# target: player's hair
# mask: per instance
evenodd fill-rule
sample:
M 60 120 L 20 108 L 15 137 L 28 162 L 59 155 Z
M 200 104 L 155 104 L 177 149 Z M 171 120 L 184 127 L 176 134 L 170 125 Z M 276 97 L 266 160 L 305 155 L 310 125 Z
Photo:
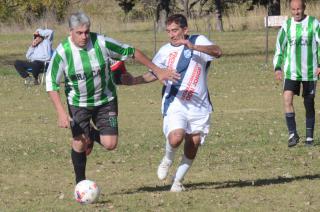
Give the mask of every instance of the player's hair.
M 72 14 L 71 15 L 69 19 L 69 27 L 70 29 L 74 29 L 76 27 L 80 26 L 85 25 L 89 27 L 90 27 L 90 21 L 89 17 L 85 14 L 81 12 L 77 12 Z
M 169 16 L 166 21 L 166 25 L 168 25 L 172 23 L 174 23 L 178 24 L 181 28 L 188 27 L 188 25 L 187 20 L 185 16 L 181 14 L 176 14 Z
M 304 7 L 305 9 L 306 5 L 306 0 L 301 0 L 302 4 Z M 292 4 L 290 3 L 294 0 L 289 0 L 289 4 Z

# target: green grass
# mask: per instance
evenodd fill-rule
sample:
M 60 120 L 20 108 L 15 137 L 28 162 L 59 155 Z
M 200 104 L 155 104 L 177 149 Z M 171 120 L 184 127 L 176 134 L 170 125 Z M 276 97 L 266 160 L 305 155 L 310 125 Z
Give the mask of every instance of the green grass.
M 183 193 L 169 193 L 170 181 L 160 182 L 156 176 L 156 169 L 163 154 L 164 140 L 162 133 L 162 118 L 160 112 L 160 83 L 131 87 L 120 86 L 118 90 L 119 100 L 119 126 L 120 130 L 119 145 L 116 151 L 108 152 L 96 145 L 88 160 L 87 169 L 87 177 L 96 181 L 103 191 L 99 203 L 86 206 L 80 205 L 73 200 L 74 179 L 70 157 L 70 130 L 57 128 L 55 111 L 43 87 L 25 87 L 21 78 L 16 74 L 12 64 L 15 58 L 23 59 L 30 36 L 20 35 L 0 35 L 0 48 L 7 51 L 0 51 L 0 106 L 1 110 L 0 135 L 1 168 L 0 175 L 0 211 L 7 211 L 239 211 L 315 211 L 319 208 L 320 162 L 319 145 L 307 149 L 301 144 L 291 149 L 287 148 L 287 133 L 283 116 L 281 90 L 283 86 L 274 81 L 270 56 L 268 67 L 264 63 L 265 59 L 264 48 L 265 42 L 264 31 L 235 32 L 213 33 L 212 38 L 223 48 L 224 56 L 214 62 L 209 75 L 209 87 L 215 110 L 213 114 L 211 131 L 204 146 L 200 149 L 196 159 L 185 180 L 185 185 L 188 191 Z M 118 33 L 107 33 L 113 37 L 139 47 L 151 57 L 153 53 L 152 32 L 139 31 Z M 302 99 L 296 96 L 295 101 L 298 128 L 301 136 L 304 137 L 304 111 Z M 128 68 L 135 75 L 145 72 L 145 68 L 129 61 Z M 273 53 L 276 31 L 270 30 L 270 55 Z M 169 174 L 173 174 L 182 153 L 180 148 L 174 165 Z M 160 33 L 158 47 L 165 42 L 166 36 Z M 316 143 L 319 144 L 319 127 L 316 127 Z M 62 38 L 63 34 L 57 34 L 55 38 Z

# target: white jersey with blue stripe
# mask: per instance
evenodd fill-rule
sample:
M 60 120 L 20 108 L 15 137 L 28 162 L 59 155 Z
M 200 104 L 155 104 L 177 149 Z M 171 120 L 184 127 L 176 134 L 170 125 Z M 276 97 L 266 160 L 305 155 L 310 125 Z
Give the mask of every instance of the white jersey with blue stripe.
M 153 62 L 160 67 L 176 69 L 181 75 L 181 79 L 176 83 L 172 83 L 172 81 L 166 81 L 166 88 L 162 100 L 162 112 L 163 116 L 178 111 L 184 110 L 188 113 L 194 114 L 195 113 L 210 113 L 212 110 L 212 106 L 209 97 L 207 82 L 207 74 L 210 63 L 213 59 L 213 57 L 207 54 L 197 51 L 192 51 L 183 45 L 179 46 L 174 46 L 169 43 L 163 46 L 162 46 L 153 59 Z M 200 35 L 195 38 L 195 45 L 213 45 L 213 43 L 204 36 Z

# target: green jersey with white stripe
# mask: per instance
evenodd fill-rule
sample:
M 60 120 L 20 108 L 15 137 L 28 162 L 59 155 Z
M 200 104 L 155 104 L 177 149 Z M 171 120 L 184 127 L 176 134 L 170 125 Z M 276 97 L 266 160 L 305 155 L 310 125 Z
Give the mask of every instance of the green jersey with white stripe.
M 116 89 L 110 73 L 110 66 L 109 59 L 111 58 L 117 60 L 125 60 L 130 57 L 133 57 L 135 49 L 125 44 L 122 44 L 111 38 L 94 33 L 90 33 L 90 38 L 86 48 L 79 48 L 72 42 L 70 37 L 66 38 L 57 48 L 52 58 L 47 71 L 46 80 L 46 91 L 58 91 L 60 88 L 60 83 L 64 75 L 66 86 L 65 84 L 68 103 L 71 105 L 81 107 L 89 107 L 102 105 L 116 98 Z
M 276 49 L 273 61 L 274 66 L 275 70 L 281 70 L 284 61 L 283 71 L 285 79 L 289 79 L 297 81 L 313 81 L 317 80 L 316 70 L 320 62 L 320 49 L 319 45 L 320 41 L 320 28 L 318 20 L 314 17 L 310 16 L 306 16 L 301 22 L 297 22 L 292 18 L 288 19 L 283 25 L 280 30 L 277 37 Z

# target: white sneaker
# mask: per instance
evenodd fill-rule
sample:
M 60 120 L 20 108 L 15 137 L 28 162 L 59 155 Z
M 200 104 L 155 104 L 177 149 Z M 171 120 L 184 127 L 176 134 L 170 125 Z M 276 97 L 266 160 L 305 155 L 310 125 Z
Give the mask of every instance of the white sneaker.
M 161 162 L 159 166 L 158 167 L 157 173 L 158 177 L 160 180 L 164 180 L 167 176 L 169 171 L 170 166 L 171 168 L 172 163 L 173 162 L 169 160 L 164 157 Z
M 173 192 L 181 192 L 186 190 L 184 186 L 183 186 L 181 182 L 177 181 L 174 181 L 171 187 L 170 191 Z

